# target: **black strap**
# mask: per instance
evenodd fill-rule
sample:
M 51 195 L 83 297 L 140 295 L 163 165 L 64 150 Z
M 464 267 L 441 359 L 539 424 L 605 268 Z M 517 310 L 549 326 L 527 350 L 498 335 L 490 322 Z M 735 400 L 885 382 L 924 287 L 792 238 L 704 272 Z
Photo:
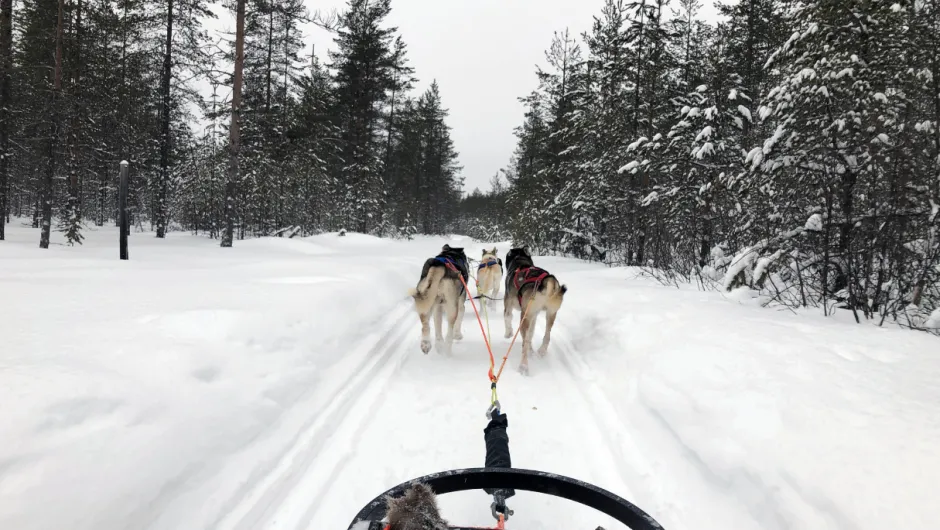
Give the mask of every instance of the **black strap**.
M 496 410 L 484 431 L 484 437 L 486 449 L 485 462 L 485 468 L 511 468 L 511 458 L 509 450 L 509 442 L 507 430 L 508 424 L 508 417 Z M 515 495 L 515 491 L 511 489 L 504 489 L 484 488 L 485 493 L 492 495 L 499 493 L 503 501 Z

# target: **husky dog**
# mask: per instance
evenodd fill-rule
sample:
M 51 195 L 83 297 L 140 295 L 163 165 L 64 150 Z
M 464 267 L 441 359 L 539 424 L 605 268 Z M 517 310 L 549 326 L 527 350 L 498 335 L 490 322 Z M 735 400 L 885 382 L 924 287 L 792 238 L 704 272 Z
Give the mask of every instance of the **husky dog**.
M 442 340 L 442 324 L 443 312 L 447 313 L 449 326 L 446 341 L 443 346 L 444 353 L 451 354 L 453 339 L 462 340 L 461 328 L 467 295 L 464 285 L 468 278 L 467 259 L 463 248 L 453 248 L 445 244 L 437 257 L 426 260 L 417 287 L 409 291 L 415 302 L 415 307 L 419 315 L 422 327 L 421 349 L 426 355 L 431 349 L 429 320 L 433 310 L 435 320 L 436 342 L 440 352 Z M 454 266 L 460 274 L 451 269 L 448 265 Z
M 492 302 L 498 295 L 500 289 L 502 276 L 502 262 L 497 256 L 497 250 L 495 247 L 491 250 L 483 250 L 481 259 L 477 275 L 477 294 L 481 299 L 481 305 L 486 304 L 492 307 Z
M 389 499 L 387 513 L 390 530 L 448 530 L 448 522 L 441 517 L 434 493 L 427 485 L 419 483 L 408 490 L 405 495 L 397 499 Z
M 522 359 L 518 370 L 524 374 L 528 374 L 528 355 L 532 349 L 532 337 L 534 333 L 536 316 L 544 310 L 546 314 L 546 324 L 544 336 L 538 352 L 541 357 L 547 353 L 551 332 L 557 313 L 561 306 L 568 287 L 559 283 L 558 279 L 542 269 L 535 267 L 527 246 L 520 248 L 512 248 L 506 255 L 507 272 L 504 296 L 504 308 L 505 338 L 511 338 L 513 334 L 512 320 L 513 310 L 517 310 L 523 313 L 520 324 L 522 339 Z

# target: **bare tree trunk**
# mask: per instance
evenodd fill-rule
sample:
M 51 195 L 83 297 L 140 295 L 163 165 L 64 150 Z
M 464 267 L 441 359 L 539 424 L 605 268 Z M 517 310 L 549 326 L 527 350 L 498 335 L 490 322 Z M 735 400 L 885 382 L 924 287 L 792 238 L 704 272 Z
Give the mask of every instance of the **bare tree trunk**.
M 237 0 L 236 17 L 236 28 L 235 55 L 233 83 L 231 124 L 229 132 L 229 163 L 225 194 L 225 227 L 221 243 L 221 247 L 231 247 L 233 243 L 235 188 L 239 173 L 240 127 L 240 111 L 244 56 L 244 34 L 245 0 Z
M 10 81 L 10 73 L 12 69 L 12 0 L 0 0 L 0 240 L 5 240 L 5 226 L 7 219 L 9 200 L 9 135 L 11 106 Z
M 62 83 L 63 28 L 64 24 L 64 0 L 58 0 L 57 24 L 55 36 L 55 64 L 53 72 L 54 87 L 51 96 L 51 105 L 52 121 L 50 135 L 48 141 L 47 166 L 43 181 L 43 186 L 41 204 L 42 214 L 40 248 L 47 249 L 50 243 L 53 194 L 53 184 L 56 167 L 56 154 L 58 142 L 59 126 L 58 106 Z
M 163 66 L 161 91 L 162 97 L 160 147 L 160 170 L 158 200 L 156 211 L 156 237 L 164 238 L 166 233 L 168 220 L 168 209 L 169 165 L 170 135 L 170 100 L 173 24 L 173 0 L 167 0 L 166 45 Z

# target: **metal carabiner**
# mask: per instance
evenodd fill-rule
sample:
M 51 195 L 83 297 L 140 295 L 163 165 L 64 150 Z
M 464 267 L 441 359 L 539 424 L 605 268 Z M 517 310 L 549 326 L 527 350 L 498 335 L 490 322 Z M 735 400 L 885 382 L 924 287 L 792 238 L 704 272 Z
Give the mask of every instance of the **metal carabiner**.
M 489 406 L 486 412 L 486 417 L 488 420 L 492 420 L 493 413 L 500 411 L 500 404 L 498 398 Z
M 496 520 L 500 519 L 499 515 L 503 515 L 504 520 L 509 520 L 510 516 L 514 514 L 513 510 L 509 509 L 505 503 L 505 499 L 498 495 L 494 495 L 494 500 L 491 506 L 491 513 Z

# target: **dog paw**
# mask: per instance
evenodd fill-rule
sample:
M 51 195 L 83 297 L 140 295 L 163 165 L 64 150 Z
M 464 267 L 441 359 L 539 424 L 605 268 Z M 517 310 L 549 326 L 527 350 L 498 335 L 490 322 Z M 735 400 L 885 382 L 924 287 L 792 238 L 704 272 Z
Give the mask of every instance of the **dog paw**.
M 527 363 L 524 364 L 520 364 L 518 370 L 522 376 L 528 376 L 529 374 L 529 368 Z
M 455 331 L 454 338 L 456 340 L 463 340 L 464 337 L 463 336 L 462 332 L 457 331 L 456 333 Z
M 504 335 L 504 338 L 509 339 L 511 339 L 513 335 L 513 333 L 511 329 L 507 329 Z
M 548 349 L 548 345 L 542 345 L 537 351 L 538 355 L 541 357 L 545 357 L 547 353 Z
M 427 354 L 430 352 L 431 348 L 431 341 L 428 339 L 423 339 L 421 342 L 421 349 L 423 353 Z

